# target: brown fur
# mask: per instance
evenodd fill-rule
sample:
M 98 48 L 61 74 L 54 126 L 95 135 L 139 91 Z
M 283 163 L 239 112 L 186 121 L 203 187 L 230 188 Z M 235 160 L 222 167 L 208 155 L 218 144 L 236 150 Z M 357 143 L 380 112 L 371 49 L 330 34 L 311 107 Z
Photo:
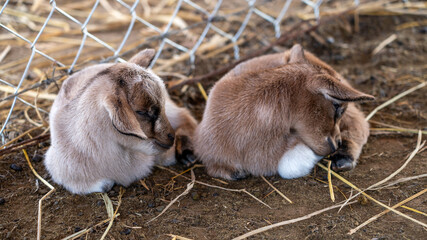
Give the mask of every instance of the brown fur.
M 154 50 L 149 49 L 141 52 L 132 58 L 129 63 L 101 64 L 84 69 L 68 78 L 64 83 L 52 107 L 50 115 L 51 137 L 51 146 L 46 154 L 45 166 L 55 182 L 62 185 L 68 190 L 74 193 L 83 194 L 94 192 L 107 191 L 115 183 L 127 186 L 132 182 L 149 174 L 152 166 L 156 163 L 166 165 L 175 163 L 175 145 L 182 145 L 179 139 L 185 138 L 189 139 L 183 149 L 192 152 L 192 135 L 197 124 L 187 110 L 177 107 L 170 99 L 166 91 L 164 84 L 160 78 L 146 68 L 154 55 Z
M 369 133 L 368 125 L 361 113 L 352 102 L 373 99 L 373 97 L 362 93 L 352 88 L 347 81 L 329 66 L 308 52 L 304 52 L 299 45 L 295 45 L 292 49 L 284 53 L 267 55 L 253 59 L 238 65 L 215 84 L 210 94 L 202 121 L 196 130 L 195 139 L 195 152 L 205 165 L 210 175 L 230 179 L 242 178 L 248 173 L 255 175 L 269 175 L 277 173 L 280 160 L 299 144 L 303 144 L 313 151 L 315 155 L 324 156 L 333 153 L 334 167 L 338 170 L 347 170 L 353 168 Z M 335 114 L 345 111 L 342 117 Z

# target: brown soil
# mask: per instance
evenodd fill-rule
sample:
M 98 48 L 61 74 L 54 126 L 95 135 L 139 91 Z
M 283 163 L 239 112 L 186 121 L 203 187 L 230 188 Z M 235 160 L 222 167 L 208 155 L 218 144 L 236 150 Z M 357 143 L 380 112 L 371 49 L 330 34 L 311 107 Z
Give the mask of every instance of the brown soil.
M 149 191 L 138 182 L 127 188 L 118 211 L 120 215 L 115 221 L 106 239 L 172 239 L 165 234 L 173 234 L 193 239 L 229 239 L 266 225 L 302 216 L 335 204 L 331 202 L 327 185 L 319 180 L 325 181 L 326 172 L 318 168 L 316 174 L 293 180 L 285 180 L 276 176 L 266 178 L 295 203 L 290 205 L 277 194 L 260 178 L 251 177 L 247 179 L 224 184 L 208 176 L 202 167 L 195 169 L 196 180 L 228 188 L 245 189 L 270 205 L 270 209 L 243 193 L 231 192 L 195 184 L 190 193 L 179 200 L 163 215 L 151 223 L 145 223 L 159 214 L 167 204 L 185 190 L 189 180 L 177 176 L 171 186 L 175 174 L 156 167 L 150 176 L 145 179 Z M 417 27 L 396 31 L 396 26 L 406 22 L 426 20 L 420 17 L 386 16 L 360 16 L 360 32 L 353 32 L 353 18 L 349 16 L 341 19 L 333 24 L 322 27 L 314 32 L 321 38 L 334 40 L 323 44 L 310 35 L 296 40 L 347 77 L 355 87 L 377 97 L 376 101 L 362 104 L 362 109 L 366 113 L 397 94 L 418 84 L 427 73 L 427 54 L 426 27 Z M 421 239 L 426 237 L 426 229 L 393 213 L 389 213 L 350 236 L 346 232 L 385 209 L 370 201 L 361 201 L 340 211 L 332 210 L 306 220 L 281 227 L 256 235 L 250 239 Z M 35 239 L 37 232 L 37 213 L 38 201 L 49 189 L 41 183 L 36 184 L 36 179 L 27 165 L 22 152 L 15 152 L 0 158 L 0 197 L 6 201 L 0 204 L 0 239 Z M 82 229 L 93 226 L 108 217 L 104 203 L 100 195 L 76 196 L 55 185 L 58 189 L 43 202 L 42 239 L 56 239 L 68 236 Z M 416 144 L 416 134 L 373 131 L 368 143 L 364 148 L 356 170 L 340 174 L 358 187 L 365 188 L 383 179 L 401 166 Z M 427 89 L 423 88 L 401 99 L 379 112 L 372 120 L 407 128 L 426 130 Z M 427 184 L 425 177 L 396 185 L 390 188 L 368 192 L 372 196 L 387 205 L 391 206 L 424 189 Z M 204 102 L 196 87 L 192 86 L 179 96 L 173 92 L 174 98 L 179 99 L 200 118 Z M 395 179 L 427 173 L 426 151 L 418 154 L 411 162 Z M 351 188 L 334 177 L 332 183 L 342 191 L 335 191 L 336 202 L 342 201 L 351 194 Z M 218 60 L 210 62 L 199 61 L 196 75 L 208 72 L 225 63 Z M 427 213 L 427 195 L 423 195 L 405 205 Z M 373 57 L 369 54 L 381 42 L 395 32 L 398 38 Z M 99 239 L 108 224 L 101 224 L 87 234 L 88 239 Z M 31 157 L 45 153 L 49 143 L 26 149 Z M 261 37 L 253 39 L 242 48 L 242 55 L 251 51 L 251 46 L 261 46 Z M 50 180 L 41 161 L 33 161 L 33 165 L 40 175 Z M 402 208 L 397 210 L 426 223 L 427 217 Z M 120 187 L 116 186 L 108 194 L 116 207 Z M 20 165 L 24 170 L 18 171 L 10 169 L 11 164 Z M 291 46 L 292 41 L 274 50 L 280 51 Z M 210 88 L 216 79 L 204 82 L 205 88 Z M 172 170 L 182 172 L 184 168 L 173 165 Z M 383 127 L 371 123 L 374 128 Z

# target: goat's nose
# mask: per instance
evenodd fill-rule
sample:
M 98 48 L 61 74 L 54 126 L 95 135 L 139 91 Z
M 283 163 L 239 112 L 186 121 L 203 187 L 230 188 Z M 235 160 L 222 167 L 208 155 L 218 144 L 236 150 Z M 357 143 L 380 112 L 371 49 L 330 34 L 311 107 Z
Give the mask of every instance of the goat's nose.
M 174 138 L 174 134 L 169 133 L 167 136 L 170 141 L 173 142 L 174 142 L 175 136 Z

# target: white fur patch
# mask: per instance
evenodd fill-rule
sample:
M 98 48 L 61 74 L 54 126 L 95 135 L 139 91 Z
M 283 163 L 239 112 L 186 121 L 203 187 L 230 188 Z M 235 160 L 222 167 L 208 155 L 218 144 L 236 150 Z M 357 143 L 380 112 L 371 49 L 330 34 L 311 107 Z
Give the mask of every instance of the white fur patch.
M 114 181 L 107 179 L 103 179 L 98 181 L 89 188 L 87 192 L 89 193 L 98 192 L 103 192 L 107 190 L 108 191 L 114 185 Z
M 278 173 L 282 178 L 289 179 L 301 177 L 309 174 L 316 164 L 322 157 L 315 154 L 310 148 L 303 144 L 298 144 L 292 149 L 291 149 L 284 154 L 281 159 L 278 166 Z

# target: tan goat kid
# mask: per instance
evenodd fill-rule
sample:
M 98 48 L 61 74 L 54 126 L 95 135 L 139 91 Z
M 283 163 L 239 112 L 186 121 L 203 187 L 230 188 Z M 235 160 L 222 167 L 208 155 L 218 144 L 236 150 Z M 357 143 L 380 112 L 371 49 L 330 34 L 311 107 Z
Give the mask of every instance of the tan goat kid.
M 282 53 L 263 56 L 239 64 L 215 84 L 210 93 L 202 121 L 196 130 L 195 139 L 195 154 L 201 159 L 210 175 L 227 179 L 239 179 L 251 174 L 256 176 L 278 174 L 284 178 L 296 178 L 309 174 L 319 160 L 332 153 L 333 166 L 335 170 L 350 170 L 354 167 L 369 134 L 369 127 L 362 112 L 356 108 L 354 101 L 373 100 L 372 96 L 360 92 L 351 87 L 346 80 L 325 63 L 308 52 L 304 52 L 300 45 L 295 45 L 292 49 Z
M 53 180 L 73 193 L 82 194 L 107 191 L 116 183 L 127 186 L 134 181 L 148 175 L 154 163 L 166 165 L 175 163 L 175 154 L 183 158 L 192 161 L 191 152 L 192 148 L 191 141 L 197 123 L 187 110 L 177 107 L 170 99 L 163 82 L 160 78 L 147 68 L 155 53 L 153 49 L 147 49 L 134 56 L 128 63 L 106 64 L 101 64 L 86 68 L 68 78 L 64 83 L 52 107 L 50 114 L 51 138 L 51 146 L 46 154 L 45 165 Z M 175 143 L 181 147 L 175 149 Z

